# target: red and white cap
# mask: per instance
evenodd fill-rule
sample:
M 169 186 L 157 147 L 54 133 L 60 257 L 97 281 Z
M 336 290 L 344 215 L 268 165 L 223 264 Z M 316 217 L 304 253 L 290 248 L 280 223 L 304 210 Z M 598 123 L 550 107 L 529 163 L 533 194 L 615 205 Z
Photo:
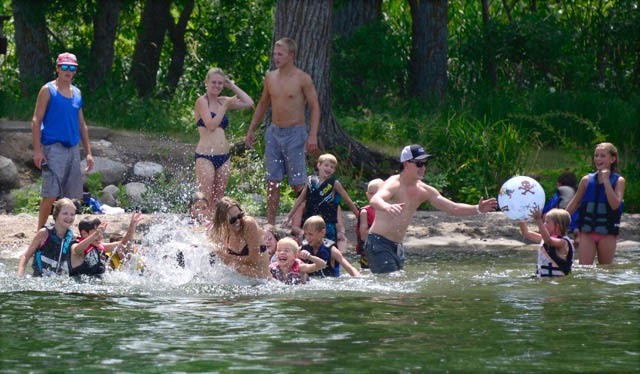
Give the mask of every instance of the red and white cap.
M 78 65 L 76 56 L 74 54 L 67 52 L 58 55 L 56 65 Z

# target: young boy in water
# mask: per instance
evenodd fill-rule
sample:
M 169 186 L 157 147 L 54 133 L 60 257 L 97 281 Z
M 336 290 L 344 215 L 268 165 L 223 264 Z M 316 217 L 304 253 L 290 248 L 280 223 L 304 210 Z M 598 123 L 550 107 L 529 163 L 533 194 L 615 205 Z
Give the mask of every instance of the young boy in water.
M 287 284 L 304 284 L 308 279 L 308 274 L 318 271 L 326 266 L 326 262 L 320 258 L 312 255 L 306 250 L 299 251 L 298 245 L 294 238 L 287 237 L 278 241 L 275 255 L 276 261 L 270 264 L 270 270 L 273 278 Z
M 100 275 L 104 273 L 106 269 L 108 261 L 106 253 L 111 252 L 113 256 L 117 256 L 119 263 L 126 255 L 124 250 L 128 243 L 132 238 L 137 226 L 142 219 L 142 213 L 136 212 L 132 214 L 128 229 L 122 240 L 103 244 L 102 239 L 108 223 L 102 221 L 98 218 L 85 217 L 78 225 L 80 236 L 75 244 L 71 245 L 71 256 L 70 263 L 71 265 L 70 276 L 83 275 Z
M 375 218 L 375 210 L 371 205 L 367 205 L 360 209 L 356 222 L 356 252 L 360 257 L 360 263 L 361 269 L 367 269 L 368 265 L 364 248 L 366 238 Z M 366 196 L 369 201 L 384 182 L 381 178 L 377 178 L 370 181 L 367 186 Z
M 571 220 L 571 216 L 566 210 L 560 209 L 552 209 L 543 217 L 539 209 L 532 210 L 532 216 L 538 226 L 539 232 L 530 232 L 527 225 L 524 221 L 519 222 L 520 231 L 525 238 L 541 243 L 538 250 L 537 268 L 536 275 L 542 277 L 562 276 L 567 275 L 571 272 L 574 250 L 572 241 L 566 234 Z
M 302 249 L 307 251 L 313 255 L 318 257 L 326 262 L 326 266 L 320 270 L 310 274 L 311 276 L 332 277 L 338 277 L 340 274 L 340 265 L 342 265 L 351 276 L 359 276 L 360 274 L 344 257 L 340 251 L 334 246 L 334 242 L 326 238 L 326 227 L 323 218 L 318 214 L 307 219 L 303 226 L 305 241 L 302 246 Z
M 326 238 L 336 243 L 341 252 L 346 251 L 346 237 L 344 231 L 338 232 L 338 221 L 339 204 L 341 199 L 345 201 L 349 208 L 357 218 L 359 211 L 340 182 L 336 179 L 334 175 L 337 164 L 337 158 L 329 153 L 319 156 L 317 166 L 318 174 L 309 177 L 302 191 L 296 200 L 290 212 L 286 218 L 285 223 L 291 222 L 297 211 L 304 203 L 304 209 L 301 222 L 305 222 L 310 217 L 316 215 L 321 215 L 326 225 Z M 291 228 L 295 232 L 301 229 L 294 223 Z

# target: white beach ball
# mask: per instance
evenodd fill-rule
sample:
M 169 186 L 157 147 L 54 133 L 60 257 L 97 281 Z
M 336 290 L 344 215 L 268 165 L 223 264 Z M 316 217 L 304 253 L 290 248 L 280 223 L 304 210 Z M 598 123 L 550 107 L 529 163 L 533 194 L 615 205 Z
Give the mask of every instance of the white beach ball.
M 516 220 L 530 220 L 531 210 L 537 206 L 541 211 L 545 203 L 545 193 L 541 185 L 535 179 L 525 176 L 515 176 L 506 181 L 501 188 L 498 197 L 498 204 L 500 209 L 509 219 Z

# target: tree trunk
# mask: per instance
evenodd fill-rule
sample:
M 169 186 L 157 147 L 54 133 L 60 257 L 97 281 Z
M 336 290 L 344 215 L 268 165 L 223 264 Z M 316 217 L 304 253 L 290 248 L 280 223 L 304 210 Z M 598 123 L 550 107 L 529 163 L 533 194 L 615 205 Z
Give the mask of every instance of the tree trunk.
M 484 63 L 485 73 L 492 85 L 492 87 L 495 91 L 497 88 L 497 66 L 494 51 L 486 50 L 484 52 Z M 484 37 L 487 38 L 488 36 L 488 25 L 490 21 L 489 6 L 489 0 L 482 0 L 482 16 L 484 28 Z
M 170 8 L 171 0 L 146 0 L 142 14 L 140 28 L 132 62 L 130 74 L 131 78 L 135 84 L 140 97 L 147 97 L 153 92 L 156 86 L 156 78 L 159 67 L 160 56 L 168 26 L 171 21 Z
M 432 0 L 428 1 L 414 0 L 409 0 L 412 18 L 412 44 L 410 69 L 411 77 L 410 89 L 414 95 L 425 98 L 434 98 L 441 102 L 446 99 L 447 87 L 447 62 L 448 44 L 447 39 L 448 35 L 447 26 L 447 0 Z
M 169 25 L 169 36 L 173 46 L 171 57 L 171 61 L 166 79 L 167 89 L 166 95 L 170 96 L 174 93 L 184 69 L 184 62 L 187 51 L 185 37 L 188 21 L 194 8 L 194 0 L 186 0 L 184 3 L 184 8 L 181 13 L 178 22 L 174 25 L 172 21 Z
M 388 163 L 384 155 L 372 152 L 344 132 L 334 117 L 331 106 L 330 61 L 331 55 L 332 33 L 331 23 L 333 0 L 277 0 L 273 43 L 283 37 L 291 37 L 297 42 L 296 65 L 311 75 L 318 94 L 321 111 L 320 127 L 318 136 L 320 149 L 330 152 L 339 157 L 347 159 L 355 166 L 361 168 L 363 174 L 368 176 L 385 174 L 389 170 L 382 170 Z
M 28 96 L 38 91 L 41 86 L 49 80 L 53 78 L 55 70 L 55 62 L 50 61 L 50 53 L 47 38 L 47 33 L 45 15 L 45 7 L 42 2 L 35 0 L 12 0 L 15 33 L 16 51 L 18 59 L 18 65 L 21 84 L 21 92 L 22 96 Z
M 119 16 L 122 6 L 122 0 L 98 0 L 98 8 L 93 18 L 94 34 L 94 38 L 91 47 L 88 86 L 89 90 L 93 90 L 101 85 L 110 73 L 114 58 L 114 45 Z
M 338 0 L 332 17 L 333 31 L 334 35 L 338 35 L 342 38 L 348 38 L 360 27 L 380 18 L 382 14 L 382 0 Z

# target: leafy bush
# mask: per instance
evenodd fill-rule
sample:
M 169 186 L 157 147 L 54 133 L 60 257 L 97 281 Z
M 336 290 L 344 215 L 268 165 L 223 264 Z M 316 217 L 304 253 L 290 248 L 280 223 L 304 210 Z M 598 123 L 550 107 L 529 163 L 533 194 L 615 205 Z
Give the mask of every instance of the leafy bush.
M 14 213 L 29 213 L 31 214 L 38 213 L 41 199 L 38 188 L 24 188 L 22 189 L 11 190 L 15 200 L 15 206 Z M 40 185 L 42 183 L 38 181 L 37 185 Z

